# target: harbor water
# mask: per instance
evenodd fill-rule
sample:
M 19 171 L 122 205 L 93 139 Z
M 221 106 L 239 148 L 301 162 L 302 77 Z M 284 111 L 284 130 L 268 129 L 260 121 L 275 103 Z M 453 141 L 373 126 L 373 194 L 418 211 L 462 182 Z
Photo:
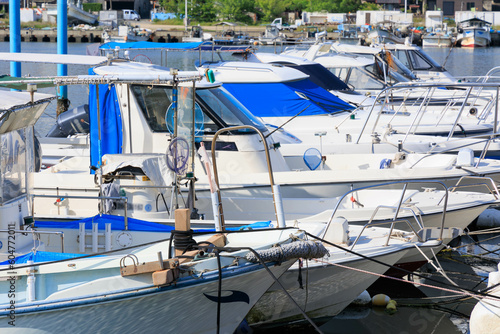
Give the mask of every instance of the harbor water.
M 438 260 L 426 265 L 416 274 L 409 277 L 415 284 L 386 279 L 378 281 L 370 290 L 370 294 L 383 293 L 388 295 L 398 303 L 397 311 L 391 315 L 384 310 L 370 307 L 350 307 L 335 318 L 325 309 L 313 315 L 315 322 L 324 333 L 389 333 L 393 334 L 414 333 L 468 333 L 468 318 L 477 300 L 458 294 L 453 294 L 446 290 L 450 283 L 440 284 L 434 280 L 446 281 L 441 275 L 436 273 L 435 266 L 442 266 L 449 278 L 460 286 L 476 291 L 486 287 L 488 272 L 495 271 L 498 260 L 498 247 L 500 237 L 479 235 L 481 236 L 465 236 L 455 242 L 452 248 L 439 253 Z M 446 61 L 445 67 L 454 76 L 461 77 L 484 75 L 492 68 L 500 65 L 500 48 L 449 49 L 429 48 L 424 50 L 440 64 Z M 186 70 L 194 70 L 194 61 L 198 60 L 198 55 L 192 54 L 188 56 L 183 52 L 171 53 L 166 57 L 157 51 L 137 51 L 130 53 L 130 57 L 142 61 L 146 61 Z M 314 333 L 314 328 L 302 319 L 274 326 L 258 326 L 240 328 L 240 332 L 269 333 Z M 22 64 L 22 76 L 30 75 L 34 77 L 47 76 L 55 76 L 57 72 L 56 65 L 46 64 Z M 22 52 L 56 54 L 56 43 L 37 43 L 23 42 L 21 46 Z M 87 92 L 84 86 L 74 86 L 68 88 L 68 97 L 72 108 L 87 103 Z M 53 103 L 36 126 L 36 131 L 39 136 L 44 136 L 51 127 L 55 118 L 55 103 Z M 88 43 L 68 44 L 68 54 L 85 55 Z M 68 66 L 69 75 L 88 74 L 88 66 Z M 10 73 L 10 63 L 0 63 L 0 73 L 6 75 Z M 0 52 L 9 52 L 9 43 L 3 41 L 0 45 Z M 57 94 L 57 88 L 46 88 L 39 91 L 53 94 Z M 275 52 L 275 47 L 259 47 L 262 52 Z M 476 254 L 487 253 L 483 256 L 464 256 L 466 251 Z M 203 60 L 211 60 L 212 56 L 204 55 Z M 477 246 L 482 239 L 486 240 L 481 247 Z M 429 286 L 438 286 L 445 289 L 439 290 Z

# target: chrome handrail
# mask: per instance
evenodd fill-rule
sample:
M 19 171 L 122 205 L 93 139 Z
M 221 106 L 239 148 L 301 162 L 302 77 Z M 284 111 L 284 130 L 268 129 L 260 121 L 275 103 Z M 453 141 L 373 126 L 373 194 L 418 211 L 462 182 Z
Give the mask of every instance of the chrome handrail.
M 455 83 L 445 82 L 436 82 L 432 83 L 424 82 L 412 82 L 410 83 L 399 83 L 383 89 L 376 95 L 374 103 L 369 108 L 367 117 L 355 142 L 355 143 L 359 143 L 365 131 L 370 119 L 372 118 L 376 107 L 385 106 L 387 96 L 391 96 L 392 92 L 399 90 L 410 90 L 418 88 L 426 88 L 433 89 L 441 87 L 467 88 L 469 89 L 469 93 L 459 99 L 466 98 L 462 102 L 461 110 L 464 109 L 468 97 L 470 97 L 470 91 L 474 88 L 494 88 L 498 89 L 500 85 L 499 83 L 490 83 L 486 82 L 482 83 L 463 83 L 459 82 Z M 372 129 L 375 129 L 378 123 L 381 112 L 378 112 Z M 491 103 L 487 104 L 488 109 L 493 109 L 493 105 Z M 450 133 L 451 134 L 454 132 L 455 124 Z M 455 122 L 457 123 L 458 117 Z
M 217 193 L 219 202 L 218 207 L 220 215 L 221 221 L 221 226 L 224 231 L 225 225 L 222 206 L 222 202 L 216 159 L 215 149 L 218 136 L 222 133 L 231 131 L 236 130 L 245 129 L 249 129 L 255 131 L 259 135 L 264 146 L 264 148 L 268 170 L 274 205 L 275 209 L 275 213 L 277 221 L 277 227 L 280 227 L 280 223 L 282 219 L 279 215 L 278 210 L 277 203 L 278 199 L 274 188 L 275 185 L 268 145 L 267 144 L 266 138 L 262 132 L 257 128 L 253 126 L 247 125 L 242 125 L 238 126 L 233 126 L 220 129 L 216 132 L 212 140 L 211 149 L 213 169 L 214 169 L 214 179 L 216 183 L 217 189 Z M 284 221 L 281 223 L 284 224 Z
M 114 196 L 90 196 L 68 195 L 50 195 L 32 194 L 29 196 L 33 197 L 32 204 L 32 209 L 31 211 L 34 215 L 34 197 L 45 198 L 58 198 L 58 199 L 62 198 L 85 199 L 93 199 L 104 200 L 108 199 L 122 201 L 124 202 L 124 226 L 125 230 L 128 230 L 128 213 L 127 209 L 128 205 L 128 197 L 126 196 L 112 197 Z M 99 209 L 99 214 L 103 214 L 103 209 L 102 204 Z
M 463 176 L 459 179 L 455 185 L 448 188 L 449 192 L 454 192 L 456 189 L 470 187 L 479 187 L 484 186 L 495 198 L 496 199 L 500 198 L 500 193 L 497 186 L 495 182 L 491 177 L 479 176 L 471 176 L 467 175 L 469 176 Z M 467 179 L 478 180 L 482 180 L 486 181 L 482 183 L 469 184 L 461 185 L 462 181 L 465 180 L 469 180 Z M 490 183 L 490 185 L 487 184 Z M 490 187 L 491 184 L 491 189 Z
M 431 180 L 427 181 L 397 181 L 373 185 L 352 189 L 340 197 L 339 198 L 323 233 L 322 238 L 324 239 L 337 212 L 342 202 L 346 199 L 348 195 L 364 190 L 376 188 L 380 188 L 397 185 L 402 185 L 403 187 L 402 192 L 397 205 L 393 218 L 384 220 L 383 223 L 386 224 L 391 223 L 391 233 L 395 223 L 404 222 L 408 220 L 404 218 L 399 218 L 402 204 L 406 202 L 408 199 L 405 200 L 405 194 L 406 194 L 408 185 L 421 184 L 433 184 L 443 189 L 444 193 L 443 198 L 439 201 L 438 206 L 444 198 L 444 202 L 441 219 L 441 224 L 439 240 L 442 240 L 448 201 L 448 189 L 444 183 L 440 181 Z M 366 227 L 375 224 L 373 220 L 381 205 L 375 209 L 368 223 L 364 225 L 363 232 Z M 417 233 L 416 234 L 420 241 L 421 240 Z M 410 211 L 415 214 L 413 210 Z M 414 230 L 412 226 L 409 227 Z
M 30 230 L 0 230 L 0 233 L 10 233 L 8 234 L 15 233 L 23 234 L 27 235 L 28 233 L 33 234 L 51 234 L 60 235 L 61 239 L 61 252 L 64 253 L 64 232 L 50 231 L 41 231 L 32 229 Z

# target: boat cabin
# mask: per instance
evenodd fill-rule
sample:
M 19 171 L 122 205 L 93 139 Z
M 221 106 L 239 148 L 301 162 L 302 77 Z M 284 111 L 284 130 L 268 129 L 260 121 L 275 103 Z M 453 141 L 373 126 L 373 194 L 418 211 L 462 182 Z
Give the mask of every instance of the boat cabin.
M 192 82 L 179 84 L 177 88 L 174 84 L 155 84 L 154 80 L 131 83 L 119 83 L 114 85 L 116 99 L 110 98 L 115 107 L 109 105 L 103 106 L 106 102 L 102 97 L 103 108 L 119 115 L 111 116 L 117 120 L 111 123 L 110 115 L 106 115 L 108 128 L 101 124 L 101 142 L 107 140 L 116 140 L 116 133 L 123 134 L 114 146 L 116 150 L 102 153 L 130 153 L 141 152 L 148 153 L 165 152 L 176 130 L 174 117 L 176 103 L 178 117 L 177 134 L 190 138 L 194 122 L 196 146 L 203 141 L 210 150 L 212 136 L 220 129 L 230 126 L 250 125 L 265 133 L 267 129 L 263 123 L 255 117 L 219 83 L 211 83 L 203 79 L 193 86 Z M 246 151 L 250 154 L 263 155 L 262 145 L 256 133 L 247 129 L 242 129 L 221 135 L 221 144 L 215 148 L 225 153 Z M 125 75 L 143 77 L 148 73 L 153 76 L 164 75 L 168 78 L 169 69 L 149 64 L 119 63 L 108 66 L 95 67 L 94 72 L 99 75 Z M 90 143 L 98 143 L 96 129 L 92 130 L 92 124 L 99 124 L 91 119 L 96 116 L 96 108 L 90 107 L 91 138 Z M 93 155 L 91 150 L 91 162 L 95 167 L 98 162 Z M 189 75 L 199 76 L 198 72 L 185 72 Z M 279 158 L 275 159 L 278 171 L 280 168 Z M 195 120 L 192 120 L 193 106 L 193 93 Z M 101 147 L 107 147 L 105 142 Z M 250 168 L 251 163 L 245 165 Z
M 459 25 L 459 29 L 476 28 L 483 28 L 489 30 L 489 28 L 492 24 L 491 23 L 476 17 L 474 18 L 468 19 L 460 22 Z

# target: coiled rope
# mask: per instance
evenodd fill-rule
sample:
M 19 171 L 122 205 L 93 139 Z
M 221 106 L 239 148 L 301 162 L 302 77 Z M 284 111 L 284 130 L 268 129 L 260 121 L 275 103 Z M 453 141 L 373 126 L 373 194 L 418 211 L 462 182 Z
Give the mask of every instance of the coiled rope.
M 327 255 L 329 255 L 329 252 L 321 242 L 309 240 L 310 241 L 298 241 L 283 245 L 279 245 L 269 249 L 256 251 L 261 259 L 265 262 L 271 261 L 282 262 L 290 259 L 297 258 L 311 259 L 316 258 L 322 258 Z M 259 260 L 254 253 L 248 253 L 245 258 L 251 262 L 255 263 L 259 262 Z

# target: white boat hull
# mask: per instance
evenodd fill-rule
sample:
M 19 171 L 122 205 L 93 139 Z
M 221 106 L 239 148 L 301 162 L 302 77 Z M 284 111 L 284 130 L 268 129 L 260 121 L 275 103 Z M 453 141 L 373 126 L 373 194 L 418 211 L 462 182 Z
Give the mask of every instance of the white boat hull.
M 214 333 L 217 328 L 217 301 L 218 285 L 217 274 L 203 282 L 193 278 L 184 284 L 180 283 L 176 286 L 164 288 L 153 288 L 121 294 L 112 294 L 96 298 L 77 299 L 65 302 L 35 303 L 30 307 L 16 304 L 15 327 L 9 325 L 4 310 L 0 318 L 0 332 L 5 333 L 84 333 L 101 332 L 105 333 L 120 332 L 126 333 L 141 332 L 146 328 L 148 332 L 157 331 L 162 332 L 166 330 L 172 333 Z M 221 322 L 220 333 L 231 333 L 236 329 L 246 314 L 273 282 L 272 278 L 262 269 L 246 273 L 242 270 L 238 275 L 224 279 L 222 285 Z M 287 269 L 291 263 L 275 266 L 270 268 L 278 278 Z
M 459 41 L 462 47 L 486 47 L 490 45 L 491 41 L 491 37 L 489 31 L 485 31 L 484 29 L 471 29 L 469 30 L 464 30 L 463 34 L 459 35 Z
M 280 281 L 298 304 L 308 312 L 328 307 L 330 316 L 338 314 L 376 280 L 378 276 L 332 265 L 320 260 L 313 260 L 308 264 L 304 263 L 302 270 L 303 289 L 299 288 L 298 277 L 298 269 L 295 265 L 281 277 Z M 264 295 L 250 312 L 247 318 L 250 323 L 260 323 L 277 321 L 301 315 L 295 304 L 288 301 L 286 296 L 275 283 Z M 358 261 L 349 263 L 348 266 L 357 269 L 361 269 L 372 273 L 383 274 L 388 267 L 365 258 Z M 391 265 L 398 261 L 407 250 L 375 257 L 375 259 Z M 336 262 L 331 258 L 332 263 Z
M 424 36 L 422 40 L 422 46 L 425 47 L 451 47 L 452 45 L 452 38 L 449 36 L 444 36 L 437 35 L 433 36 Z

